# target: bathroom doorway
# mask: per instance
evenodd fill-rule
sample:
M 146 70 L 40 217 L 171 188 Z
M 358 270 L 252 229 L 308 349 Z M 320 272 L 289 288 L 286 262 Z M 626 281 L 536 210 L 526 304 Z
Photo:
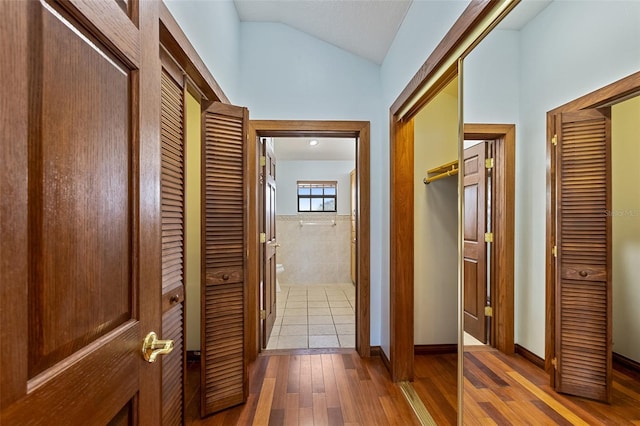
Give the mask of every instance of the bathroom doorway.
M 355 277 L 351 278 L 351 243 L 355 236 L 351 231 L 352 214 L 355 210 L 355 194 L 351 194 L 350 175 L 355 169 L 355 138 L 328 138 L 310 136 L 306 137 L 261 137 L 260 142 L 265 165 L 262 174 L 264 205 L 262 222 L 265 234 L 263 276 L 262 287 L 264 313 L 262 349 L 318 349 L 355 347 Z
M 256 310 L 255 332 L 256 352 L 267 349 L 357 349 L 362 356 L 369 356 L 369 211 L 368 122 L 271 122 L 256 121 L 251 123 L 256 140 L 256 192 L 254 197 L 257 214 L 255 225 L 259 240 L 254 249 L 258 261 L 254 272 L 256 285 L 254 303 Z M 296 132 L 261 128 L 282 125 L 287 126 L 294 123 L 309 127 L 305 130 Z M 354 258 L 354 276 L 352 281 L 352 250 Z M 352 171 L 354 177 L 353 194 L 350 176 Z M 326 130 L 333 124 L 336 130 Z

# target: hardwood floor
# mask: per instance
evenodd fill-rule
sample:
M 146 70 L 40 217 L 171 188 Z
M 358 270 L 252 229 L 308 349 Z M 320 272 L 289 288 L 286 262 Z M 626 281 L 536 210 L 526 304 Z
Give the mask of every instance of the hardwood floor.
M 199 420 L 199 364 L 191 362 L 188 367 L 186 395 L 187 401 L 186 424 L 191 425 L 376 425 L 420 425 L 398 386 L 392 383 L 388 372 L 379 358 L 361 359 L 355 351 L 347 350 L 323 351 L 327 353 L 311 351 L 298 351 L 293 354 L 275 354 L 263 353 L 250 368 L 250 392 L 247 403 Z
M 321 353 L 311 350 L 292 353 L 272 352 L 261 355 L 250 369 L 250 393 L 247 403 L 205 418 L 199 419 L 199 364 L 193 362 L 188 365 L 186 394 L 187 400 L 186 425 L 420 425 L 397 385 L 390 382 L 389 374 L 379 358 L 362 359 L 353 351 L 337 349 Z M 494 350 L 479 350 L 465 353 L 464 425 L 640 425 L 640 374 L 620 367 L 614 369 L 613 400 L 610 404 L 559 394 L 549 387 L 547 373 L 518 355 L 508 356 Z M 457 354 L 417 355 L 415 359 L 415 380 L 412 385 L 437 425 L 455 425 L 457 416 Z
M 640 425 L 640 374 L 617 366 L 614 372 L 613 399 L 610 405 L 586 399 L 556 393 L 549 385 L 548 375 L 542 370 L 518 355 L 508 356 L 494 350 L 480 350 L 465 352 L 464 425 Z M 438 424 L 455 424 L 455 414 L 454 410 L 456 373 L 455 366 L 456 354 L 432 356 L 416 356 L 416 379 L 413 386 Z

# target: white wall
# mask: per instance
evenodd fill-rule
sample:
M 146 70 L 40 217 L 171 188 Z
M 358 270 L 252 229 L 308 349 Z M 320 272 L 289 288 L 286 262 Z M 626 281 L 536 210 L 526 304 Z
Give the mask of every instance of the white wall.
M 232 0 L 203 1 L 199 0 L 164 0 L 166 5 L 205 64 L 232 103 L 237 103 L 237 95 L 239 82 L 240 22 L 235 6 Z
M 337 214 L 344 215 L 350 215 L 350 173 L 355 167 L 354 161 L 302 161 L 278 160 L 277 165 L 277 176 L 276 209 L 277 215 L 297 215 L 297 180 L 322 180 L 337 181 Z
M 380 267 L 381 299 L 380 312 L 381 316 L 380 345 L 386 354 L 390 355 L 389 310 L 390 291 L 389 278 L 389 187 L 389 108 L 467 6 L 469 1 L 424 1 L 414 0 L 411 5 L 380 69 L 380 75 L 382 90 L 381 133 L 385 141 L 378 146 L 378 152 L 372 151 L 372 182 L 376 178 L 381 202 L 378 206 L 372 205 L 372 212 L 376 207 L 380 208 L 379 222 L 372 221 L 372 227 L 379 226 L 381 230 L 378 241 L 372 239 L 380 248 Z
M 463 117 L 465 123 L 502 124 L 517 124 L 519 117 L 520 84 L 519 73 L 519 45 L 520 35 L 519 31 L 494 30 L 468 55 L 463 64 Z
M 545 230 L 546 186 L 546 112 L 614 81 L 640 70 L 640 2 L 569 2 L 557 1 L 552 3 L 520 31 L 518 37 L 518 88 L 512 89 L 519 99 L 517 108 L 510 105 L 515 99 L 499 93 L 495 102 L 466 83 L 464 95 L 465 121 L 516 122 L 516 158 L 515 303 L 515 342 L 544 358 L 545 322 Z M 488 73 L 486 68 L 465 66 L 465 80 L 476 81 L 490 89 L 506 84 L 513 86 L 513 73 Z M 503 35 L 488 43 L 496 44 L 494 48 L 485 48 L 482 43 L 477 52 L 484 52 L 473 60 L 485 67 L 491 67 L 492 61 L 506 54 L 495 49 L 511 46 L 513 36 Z M 474 76 L 468 73 L 483 73 Z
M 613 274 L 613 330 L 614 352 L 640 363 L 640 324 L 638 320 L 638 306 L 640 306 L 640 252 L 640 191 L 637 186 L 640 181 L 640 168 L 636 167 L 640 156 L 640 96 L 634 98 L 612 107 L 612 206 Z
M 371 312 L 371 345 L 379 345 L 381 326 L 388 327 L 381 315 L 381 307 L 389 302 L 387 298 L 382 301 L 380 291 L 381 287 L 382 239 L 381 233 L 383 204 L 381 183 L 378 172 L 383 162 L 381 153 L 388 136 L 381 131 L 387 117 L 381 115 L 382 107 L 380 92 L 379 66 L 336 47 L 282 24 L 258 23 L 245 22 L 241 24 L 241 80 L 239 103 L 248 107 L 251 119 L 328 120 L 363 120 L 371 122 Z
M 415 345 L 428 344 L 457 344 L 458 316 L 458 222 L 457 218 L 458 200 L 457 177 L 446 178 L 424 185 L 423 180 L 427 170 L 457 159 L 458 125 L 458 106 L 457 89 L 453 94 L 442 92 L 415 116 L 414 123 L 414 301 L 414 341 Z M 457 80 L 451 84 L 457 85 Z

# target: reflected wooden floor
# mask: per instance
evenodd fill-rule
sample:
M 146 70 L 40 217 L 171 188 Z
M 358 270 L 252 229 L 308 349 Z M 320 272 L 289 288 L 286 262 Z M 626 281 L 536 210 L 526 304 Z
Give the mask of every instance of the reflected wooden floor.
M 354 350 L 340 353 L 288 354 L 260 355 L 250 368 L 250 392 L 247 403 L 205 418 L 199 419 L 199 365 L 191 362 L 188 367 L 186 394 L 187 404 L 185 423 L 189 425 L 395 425 L 420 425 L 397 385 L 392 383 L 388 372 L 379 358 L 361 359 Z
M 497 424 L 506 425 L 640 425 L 640 376 L 630 371 L 618 369 L 614 370 L 613 398 L 611 404 L 600 403 L 595 401 L 556 393 L 549 385 L 549 377 L 544 371 L 518 355 L 508 356 L 492 349 L 491 351 L 465 352 L 464 424 L 475 425 Z
M 437 425 L 455 425 L 457 420 L 457 353 L 450 354 L 428 355 L 415 355 L 414 373 L 415 375 L 413 386 Z

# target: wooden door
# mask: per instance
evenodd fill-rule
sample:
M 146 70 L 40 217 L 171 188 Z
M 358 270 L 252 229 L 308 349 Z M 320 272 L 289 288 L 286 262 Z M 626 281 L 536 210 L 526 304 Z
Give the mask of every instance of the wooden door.
M 275 321 L 276 315 L 276 249 L 278 245 L 276 241 L 276 160 L 272 138 L 263 138 L 264 141 L 263 145 L 265 161 L 264 172 L 264 221 L 265 244 L 264 253 L 264 282 L 262 300 L 263 304 L 261 308 L 264 313 L 262 324 L 263 329 L 262 334 L 263 338 L 262 347 L 266 348 Z
M 486 169 L 485 165 L 486 153 L 486 142 L 482 142 L 464 150 L 464 296 L 464 330 L 481 342 L 486 343 L 486 322 L 484 309 L 487 297 L 486 276 L 486 246 L 485 242 L 486 222 Z
M 355 169 L 350 172 L 350 227 L 351 231 L 350 235 L 351 247 L 351 279 L 353 284 L 356 284 L 357 276 L 357 251 L 356 249 L 357 245 L 356 232 L 357 204 L 356 206 L 357 198 L 356 171 Z
M 186 365 L 184 339 L 185 315 L 184 303 L 185 299 L 184 283 L 185 275 L 185 214 L 184 210 L 185 202 L 185 151 L 184 136 L 185 110 L 184 91 L 182 74 L 169 58 L 163 57 L 163 63 L 161 91 L 161 140 L 162 152 L 161 175 L 162 225 L 162 324 L 163 338 L 174 340 L 174 351 L 162 358 L 162 425 L 179 425 L 183 423 L 184 409 L 184 397 L 183 393 L 185 381 L 184 373 Z
M 556 243 L 557 247 L 555 337 L 556 365 L 555 384 L 557 391 L 609 402 L 611 394 L 612 339 L 611 324 L 611 215 L 606 213 L 611 210 L 611 163 L 610 150 L 611 138 L 610 107 L 602 109 L 563 113 L 556 117 L 557 144 L 556 149 Z
M 160 332 L 161 277 L 160 272 L 160 70 L 158 44 L 158 4 L 154 2 L 97 2 L 72 0 L 63 2 L 9 1 L 0 6 L 0 41 L 4 58 L 0 62 L 3 99 L 0 114 L 3 130 L 1 179 L 2 213 L 0 315 L 2 350 L 0 354 L 0 424 L 160 424 L 160 363 L 147 363 L 142 356 L 142 342 L 148 331 Z
M 203 114 L 202 124 L 203 152 L 203 217 L 202 236 L 203 252 L 201 305 L 201 411 L 203 416 L 244 402 L 247 396 L 248 386 L 246 354 L 247 303 L 246 264 L 247 249 L 246 174 L 246 144 L 248 120 L 248 111 L 244 108 L 214 102 Z

